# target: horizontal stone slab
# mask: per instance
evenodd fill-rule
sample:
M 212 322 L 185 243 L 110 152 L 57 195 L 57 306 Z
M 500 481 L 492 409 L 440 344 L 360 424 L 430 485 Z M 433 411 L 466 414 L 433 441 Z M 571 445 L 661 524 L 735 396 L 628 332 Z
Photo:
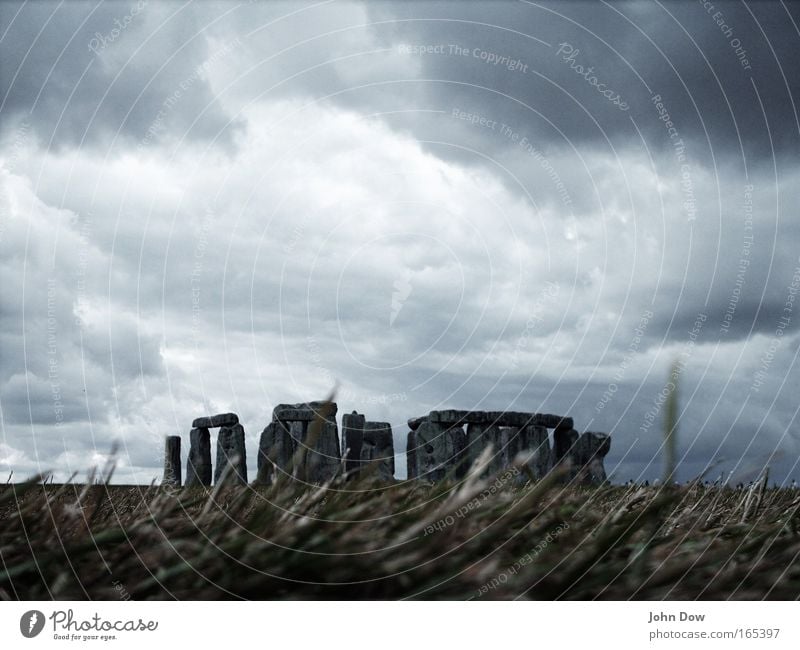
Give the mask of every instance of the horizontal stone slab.
M 228 427 L 233 426 L 239 423 L 238 415 L 234 413 L 224 413 L 210 416 L 197 418 L 192 423 L 192 428 L 196 429 L 203 428 L 207 429 L 228 426 Z
M 364 440 L 369 440 L 375 442 L 375 444 L 390 444 L 393 439 L 391 424 L 388 422 L 383 422 L 367 421 L 364 423 L 363 434 Z
M 281 404 L 275 407 L 273 411 L 273 421 L 312 421 L 323 414 L 323 407 L 326 403 L 323 401 L 314 401 L 309 403 L 289 404 Z M 326 419 L 331 421 L 335 418 L 338 409 L 336 403 L 332 403 L 329 407 L 330 411 L 327 415 Z
M 411 431 L 416 431 L 419 427 L 427 418 L 427 416 L 418 417 L 412 418 L 407 421 L 408 426 Z
M 531 426 L 540 426 L 548 428 L 573 429 L 573 423 L 572 418 L 549 414 L 514 412 L 451 410 L 441 410 L 439 411 L 431 411 L 428 417 L 431 422 L 456 425 L 465 424 L 485 424 L 497 426 L 510 426 L 514 427 Z M 411 428 L 411 419 L 408 424 Z M 424 418 L 418 418 L 421 422 Z

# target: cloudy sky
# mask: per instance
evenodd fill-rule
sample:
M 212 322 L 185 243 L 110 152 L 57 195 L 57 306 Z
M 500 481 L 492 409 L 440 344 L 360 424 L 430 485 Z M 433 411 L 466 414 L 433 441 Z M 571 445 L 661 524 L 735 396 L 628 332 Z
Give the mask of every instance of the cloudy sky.
M 616 481 L 660 476 L 664 402 L 673 363 L 678 375 L 680 478 L 728 473 L 734 481 L 749 481 L 767 464 L 776 482 L 799 478 L 800 207 L 800 7 L 779 2 L 486 3 L 60 2 L 0 3 L 0 479 L 54 469 L 58 479 L 103 463 L 115 440 L 119 445 L 118 481 L 149 481 L 160 474 L 164 435 L 188 435 L 192 418 L 210 412 L 235 410 L 246 429 L 253 473 L 257 439 L 275 404 L 323 398 L 337 383 L 339 410 L 393 423 L 400 477 L 404 477 L 405 419 L 442 407 L 539 411 L 572 415 L 578 429 L 611 432 L 612 449 L 605 465 Z

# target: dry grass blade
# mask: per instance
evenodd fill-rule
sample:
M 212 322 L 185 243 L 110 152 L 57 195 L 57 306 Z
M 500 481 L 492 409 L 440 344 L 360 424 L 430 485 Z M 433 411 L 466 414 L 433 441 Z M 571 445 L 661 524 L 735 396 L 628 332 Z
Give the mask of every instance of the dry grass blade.
M 518 473 L 484 499 L 488 485 L 496 485 L 498 477 L 484 477 L 487 456 L 481 457 L 463 481 L 450 483 L 402 482 L 377 489 L 374 480 L 340 475 L 318 487 L 285 477 L 271 486 L 216 486 L 212 491 L 114 486 L 44 486 L 41 476 L 21 485 L 0 485 L 0 596 L 31 599 L 115 599 L 111 578 L 122 580 L 133 599 L 299 599 L 333 599 L 474 598 L 484 587 L 481 598 L 592 599 L 726 598 L 763 597 L 791 600 L 800 597 L 800 524 L 798 491 L 789 489 L 767 490 L 762 477 L 752 495 L 747 523 L 741 523 L 742 493 L 722 485 L 631 489 L 623 487 L 584 488 L 566 484 L 558 474 L 520 486 Z M 425 526 L 446 519 L 445 525 Z M 100 494 L 103 504 L 93 509 Z

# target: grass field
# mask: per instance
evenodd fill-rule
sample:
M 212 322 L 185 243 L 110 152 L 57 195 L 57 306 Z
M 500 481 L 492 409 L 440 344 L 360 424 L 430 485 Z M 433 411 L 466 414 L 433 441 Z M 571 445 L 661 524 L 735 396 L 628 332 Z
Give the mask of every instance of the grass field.
M 797 599 L 800 595 L 800 492 L 788 489 L 770 489 L 763 485 L 747 490 L 690 485 L 666 489 L 630 487 L 581 488 L 559 485 L 556 476 L 534 483 L 508 472 L 484 479 L 474 473 L 461 483 L 400 482 L 393 485 L 338 480 L 325 487 L 303 487 L 284 476 L 273 486 L 190 490 L 93 484 L 44 485 L 39 481 L 0 487 L 0 599 L 512 599 Z

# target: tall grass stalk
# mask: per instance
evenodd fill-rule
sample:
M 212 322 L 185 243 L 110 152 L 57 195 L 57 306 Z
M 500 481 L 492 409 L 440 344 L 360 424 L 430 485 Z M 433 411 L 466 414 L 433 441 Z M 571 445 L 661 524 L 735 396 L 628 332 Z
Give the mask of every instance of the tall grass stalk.
M 678 387 L 680 371 L 680 364 L 676 359 L 671 366 L 670 379 L 667 385 L 669 392 L 666 400 L 664 422 L 664 439 L 663 443 L 664 453 L 664 467 L 663 482 L 664 486 L 670 486 L 674 481 L 676 472 L 678 412 L 679 405 L 678 398 Z

